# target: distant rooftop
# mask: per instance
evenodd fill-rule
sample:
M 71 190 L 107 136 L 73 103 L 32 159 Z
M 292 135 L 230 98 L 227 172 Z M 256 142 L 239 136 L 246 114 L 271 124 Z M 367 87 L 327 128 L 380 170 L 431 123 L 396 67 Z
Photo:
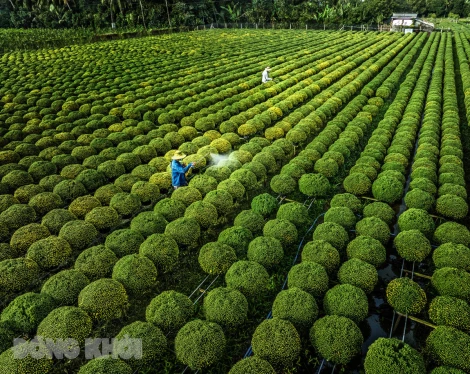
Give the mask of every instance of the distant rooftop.
M 402 19 L 410 19 L 417 18 L 418 16 L 418 14 L 412 13 L 393 13 L 392 18 L 393 19 L 401 18 Z

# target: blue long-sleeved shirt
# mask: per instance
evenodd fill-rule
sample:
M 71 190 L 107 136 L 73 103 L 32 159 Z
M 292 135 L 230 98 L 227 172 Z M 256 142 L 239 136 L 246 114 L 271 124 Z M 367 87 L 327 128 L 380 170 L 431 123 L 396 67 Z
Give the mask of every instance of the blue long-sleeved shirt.
M 172 185 L 175 187 L 179 187 L 184 186 L 187 184 L 185 176 L 185 173 L 190 169 L 191 165 L 189 163 L 189 165 L 185 167 L 177 160 L 173 160 L 171 161 L 172 181 Z

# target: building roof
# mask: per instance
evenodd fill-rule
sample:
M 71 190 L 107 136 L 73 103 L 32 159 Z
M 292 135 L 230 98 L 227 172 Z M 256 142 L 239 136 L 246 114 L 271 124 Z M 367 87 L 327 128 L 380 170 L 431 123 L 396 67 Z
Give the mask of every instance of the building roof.
M 412 13 L 393 13 L 392 18 L 417 18 L 418 14 Z

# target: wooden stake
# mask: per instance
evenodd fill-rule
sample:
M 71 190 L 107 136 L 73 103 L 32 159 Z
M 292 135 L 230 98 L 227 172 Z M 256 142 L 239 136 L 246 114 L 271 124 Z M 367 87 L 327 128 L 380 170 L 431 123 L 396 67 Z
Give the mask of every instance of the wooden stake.
M 424 320 L 420 319 L 416 317 L 410 316 L 408 314 L 408 318 L 414 321 L 422 324 L 432 328 L 436 328 L 437 326 L 431 323 Z M 405 315 L 399 312 L 395 312 L 400 316 L 405 317 Z

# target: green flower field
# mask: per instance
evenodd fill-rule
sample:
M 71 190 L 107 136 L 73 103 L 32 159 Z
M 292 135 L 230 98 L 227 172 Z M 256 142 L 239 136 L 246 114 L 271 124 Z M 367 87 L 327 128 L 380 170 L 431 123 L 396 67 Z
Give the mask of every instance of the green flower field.
M 283 373 L 450 374 L 470 373 L 470 237 L 466 181 L 470 180 L 470 40 L 466 32 L 401 34 L 366 31 L 242 30 L 211 30 L 6 53 L 0 56 L 0 373 L 11 374 L 77 373 L 82 374 L 184 373 L 259 374 Z M 188 175 L 189 185 L 173 190 L 170 162 L 177 149 L 187 155 L 183 162 L 196 164 Z M 72 338 L 78 345 L 75 357 L 49 355 L 44 344 L 34 353 L 31 345 L 43 339 L 70 352 Z M 87 356 L 89 338 L 117 339 L 106 344 L 110 357 Z M 129 337 L 142 343 L 139 357 L 127 354 L 118 341 Z M 261 72 L 269 65 L 272 81 L 261 83 Z

